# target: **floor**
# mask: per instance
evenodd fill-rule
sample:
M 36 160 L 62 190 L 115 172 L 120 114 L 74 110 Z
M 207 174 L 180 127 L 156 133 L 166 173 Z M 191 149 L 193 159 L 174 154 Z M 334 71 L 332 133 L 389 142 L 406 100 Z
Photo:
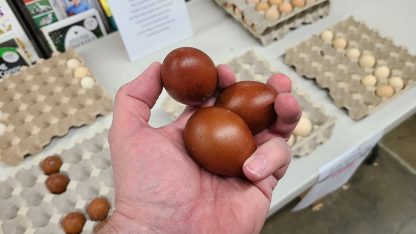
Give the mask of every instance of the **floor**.
M 383 137 L 379 145 L 378 157 L 374 163 L 369 165 L 365 164 L 360 167 L 347 185 L 326 197 L 323 201 L 319 210 L 311 208 L 295 213 L 290 211 L 297 201 L 293 202 L 267 220 L 261 234 L 284 234 L 288 233 L 293 234 L 351 234 L 365 234 L 369 233 L 386 234 L 398 233 L 403 234 L 416 234 L 416 114 L 415 114 Z

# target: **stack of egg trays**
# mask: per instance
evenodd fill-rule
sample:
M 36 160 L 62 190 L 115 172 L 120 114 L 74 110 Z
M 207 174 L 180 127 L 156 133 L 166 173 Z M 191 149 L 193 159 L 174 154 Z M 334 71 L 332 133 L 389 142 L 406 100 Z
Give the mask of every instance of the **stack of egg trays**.
M 56 136 L 60 137 L 66 135 L 71 127 L 77 127 L 95 122 L 96 118 L 110 113 L 112 109 L 112 103 L 111 99 L 96 81 L 91 89 L 81 88 L 80 79 L 74 77 L 74 68 L 67 68 L 67 60 L 75 58 L 80 62 L 80 66 L 85 66 L 82 60 L 72 49 L 62 54 L 56 54 L 48 60 L 39 60 L 35 66 L 28 68 L 23 68 L 19 74 L 6 77 L 0 80 L 0 110 L 4 116 L 7 129 L 4 135 L 0 136 L 0 160 L 12 165 L 16 165 L 23 160 L 26 155 L 31 155 L 39 152 Z
M 409 54 L 405 48 L 394 45 L 393 41 L 380 35 L 377 31 L 368 28 L 364 23 L 356 21 L 353 17 L 349 18 L 328 29 L 334 33 L 334 38 L 341 36 L 345 38 L 348 42 L 348 46 L 347 50 L 337 49 L 333 48 L 331 44 L 326 43 L 320 38 L 320 34 L 314 35 L 309 39 L 286 51 L 284 60 L 286 64 L 293 67 L 298 73 L 306 78 L 315 80 L 319 87 L 329 89 L 329 94 L 337 107 L 346 109 L 350 118 L 357 121 L 374 112 L 385 104 L 394 97 L 388 99 L 377 96 L 374 87 L 366 87 L 360 84 L 361 79 L 367 75 L 372 74 L 377 66 L 385 65 L 391 69 L 391 76 L 400 76 L 403 80 L 406 86 L 400 91 L 396 89 L 395 96 L 409 89 L 415 85 L 416 81 L 416 57 Z M 376 60 L 376 64 L 374 68 L 363 68 L 356 62 L 344 55 L 349 48 L 357 48 L 364 54 L 372 54 Z M 383 84 L 388 83 L 387 79 L 380 79 L 378 83 Z
M 294 86 L 292 93 L 300 103 L 304 115 L 305 115 L 310 119 L 313 125 L 313 129 L 309 136 L 305 137 L 297 136 L 294 144 L 292 147 L 292 154 L 299 157 L 308 155 L 316 149 L 321 144 L 327 141 L 331 136 L 336 120 L 334 117 L 326 115 L 322 106 L 312 102 L 310 97 L 304 92 Z M 230 67 L 235 73 L 239 81 L 248 80 L 253 80 L 265 83 L 276 71 L 273 70 L 268 62 L 260 58 L 252 51 L 249 51 L 241 56 L 237 57 L 228 63 Z M 185 105 L 179 103 L 168 96 L 162 104 L 163 109 L 174 119 L 180 115 L 185 108 Z
M 45 157 L 36 157 L 30 161 L 30 165 L 23 165 L 15 168 L 5 181 L 0 181 L 0 233 L 23 233 L 46 234 L 64 233 L 60 223 L 64 216 L 71 212 L 78 211 L 85 214 L 86 207 L 92 199 L 102 196 L 108 198 L 114 208 L 114 191 L 111 162 L 109 148 L 107 139 L 108 131 L 103 129 L 91 138 L 79 140 L 72 148 L 68 149 L 61 148 L 54 152 L 62 157 L 63 163 L 60 171 L 68 176 L 70 180 L 66 192 L 57 195 L 49 192 L 44 183 L 47 178 L 44 174 L 39 165 Z M 82 233 L 92 233 L 93 229 L 97 222 L 91 221 L 86 215 L 87 220 Z
M 250 4 L 245 0 L 214 0 L 215 2 L 240 23 L 255 37 L 260 40 L 263 46 L 265 46 L 284 37 L 288 32 L 305 24 L 313 23 L 320 19 L 329 15 L 330 5 L 330 0 L 306 0 L 306 5 L 301 9 L 294 7 L 292 13 L 282 14 L 278 19 L 271 21 L 266 19 L 263 12 L 256 11 L 255 4 Z M 258 0 L 262 2 L 266 0 Z

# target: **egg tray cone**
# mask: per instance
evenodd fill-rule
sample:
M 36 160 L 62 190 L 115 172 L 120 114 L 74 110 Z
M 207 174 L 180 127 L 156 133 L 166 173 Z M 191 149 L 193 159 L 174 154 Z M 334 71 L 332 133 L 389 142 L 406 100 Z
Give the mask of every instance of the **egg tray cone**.
M 292 152 L 294 156 L 306 156 L 315 150 L 319 145 L 324 143 L 331 137 L 333 128 L 337 119 L 334 118 L 325 114 L 323 107 L 318 104 L 311 102 L 311 98 L 306 93 L 299 89 L 293 88 L 292 93 L 298 100 L 305 115 L 310 119 L 313 125 L 312 132 L 306 137 L 296 137 L 295 143 L 292 147 Z M 227 63 L 234 72 L 239 81 L 246 80 L 253 80 L 265 83 L 275 73 L 268 62 L 258 57 L 252 50 L 243 55 L 236 58 Z M 177 102 L 168 96 L 163 102 L 162 105 L 163 108 L 174 120 L 182 113 L 186 106 Z
M 279 18 L 274 20 L 269 20 L 265 18 L 265 13 L 257 11 L 255 10 L 256 5 L 247 3 L 246 0 L 214 0 L 215 2 L 241 24 L 255 37 L 260 40 L 263 46 L 265 46 L 284 37 L 289 31 L 297 28 L 303 25 L 313 23 L 320 19 L 329 15 L 330 5 L 330 1 L 326 0 L 306 1 L 306 5 L 302 8 L 293 7 L 293 11 L 290 13 L 282 13 Z M 289 2 L 288 0 L 284 0 L 284 2 Z
M 82 88 L 81 79 L 74 77 L 74 68 L 68 68 L 66 63 L 70 59 L 75 58 L 80 62 L 80 66 L 84 66 L 81 58 L 71 49 L 67 53 L 56 54 L 49 60 L 40 60 L 35 66 L 23 69 L 20 73 L 0 80 L 0 109 L 4 118 L 0 120 L 7 128 L 6 132 L 0 137 L 0 160 L 10 164 L 15 165 L 22 161 L 25 156 L 40 152 L 54 137 L 60 137 L 66 135 L 71 127 L 79 127 L 83 125 L 93 123 L 97 117 L 110 113 L 112 109 L 112 101 L 96 81 L 91 89 Z M 90 71 L 88 76 L 92 77 Z
M 86 207 L 95 197 L 106 197 L 114 208 L 114 193 L 111 163 L 109 148 L 107 139 L 108 131 L 104 130 L 99 132 L 93 137 L 88 139 L 80 140 L 70 149 L 57 149 L 56 154 L 60 155 L 63 162 L 60 172 L 66 174 L 70 180 L 66 192 L 57 195 L 49 192 L 44 183 L 47 178 L 44 174 L 39 165 L 45 157 L 36 157 L 28 165 L 16 167 L 5 181 L 0 181 L 0 233 L 24 233 L 49 234 L 64 233 L 60 223 L 64 216 L 71 212 L 78 211 L 85 214 L 87 220 L 82 233 L 92 233 L 93 229 L 97 222 L 90 220 L 86 212 Z
M 376 111 L 391 100 L 415 85 L 416 81 L 416 57 L 409 54 L 405 48 L 394 45 L 393 41 L 380 35 L 377 31 L 368 28 L 365 24 L 358 21 L 351 17 L 328 29 L 334 33 L 335 37 L 344 37 L 348 42 L 348 46 L 345 50 L 332 47 L 332 45 L 321 40 L 320 34 L 314 35 L 309 39 L 286 51 L 284 58 L 286 64 L 293 67 L 298 73 L 306 78 L 315 80 L 318 86 L 328 90 L 331 98 L 336 106 L 347 110 L 349 116 L 354 120 L 359 120 Z M 383 65 L 389 67 L 391 71 L 390 77 L 394 76 L 398 76 L 402 78 L 405 84 L 404 89 L 400 90 L 396 89 L 393 97 L 389 98 L 383 98 L 376 95 L 375 91 L 375 87 L 366 87 L 361 84 L 361 79 L 367 75 L 373 74 L 375 68 Z M 374 68 L 364 68 L 359 65 L 358 61 L 347 57 L 346 52 L 351 48 L 356 48 L 360 50 L 362 54 L 370 54 L 374 56 L 376 60 Z M 388 78 L 378 80 L 378 84 L 388 84 Z

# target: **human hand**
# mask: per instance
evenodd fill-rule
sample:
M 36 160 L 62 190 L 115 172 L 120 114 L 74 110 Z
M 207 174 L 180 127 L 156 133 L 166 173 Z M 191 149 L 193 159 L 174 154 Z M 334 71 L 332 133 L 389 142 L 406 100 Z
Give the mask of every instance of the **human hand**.
M 274 104 L 278 118 L 270 128 L 254 136 L 259 147 L 244 164 L 243 171 L 246 178 L 217 176 L 199 166 L 188 153 L 184 145 L 183 132 L 186 122 L 198 107 L 187 107 L 183 114 L 174 122 L 159 128 L 154 128 L 148 125 L 152 108 L 155 104 L 162 90 L 160 74 L 160 63 L 154 63 L 136 79 L 123 86 L 116 95 L 113 121 L 109 134 L 109 139 L 115 186 L 115 211 L 109 220 L 99 231 L 103 233 L 115 232 L 124 233 L 258 233 L 263 225 L 270 205 L 272 192 L 278 181 L 285 173 L 291 158 L 291 152 L 286 142 L 300 118 L 301 110 L 295 98 L 290 94 L 291 82 L 286 76 L 279 74 L 272 76 L 268 83 L 279 92 Z M 227 87 L 235 82 L 235 74 L 226 66 L 221 64 L 218 68 L 219 84 L 220 89 Z M 213 98 L 204 105 L 213 105 Z

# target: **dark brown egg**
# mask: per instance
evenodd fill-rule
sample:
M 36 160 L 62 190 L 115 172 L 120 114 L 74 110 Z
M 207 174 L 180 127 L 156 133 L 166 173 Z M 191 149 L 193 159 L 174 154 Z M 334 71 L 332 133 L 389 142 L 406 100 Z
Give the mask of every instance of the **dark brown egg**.
M 244 162 L 256 149 L 256 144 L 253 136 L 248 127 L 238 115 L 226 109 L 219 107 L 204 107 L 195 112 L 190 118 L 185 126 L 184 135 L 185 146 L 193 158 L 197 162 L 209 171 L 220 175 L 229 176 L 238 176 L 243 175 L 242 168 Z
M 235 83 L 222 91 L 216 101 L 216 106 L 227 108 L 237 114 L 246 122 L 253 134 L 255 134 L 267 128 L 275 120 L 276 116 L 274 108 L 274 103 L 277 93 L 277 91 L 270 86 L 260 82 L 252 81 L 243 81 Z
M 109 201 L 105 198 L 99 197 L 101 198 L 96 198 L 90 202 L 90 203 L 87 208 L 87 213 L 91 220 L 97 221 L 101 221 L 105 219 L 106 219 L 107 216 L 111 206 L 110 205 Z
M 214 93 L 217 87 L 217 70 L 213 62 L 208 55 L 197 49 L 189 47 L 182 47 L 184 48 L 179 48 L 172 51 L 166 56 L 161 67 L 161 76 L 163 85 L 171 97 L 177 101 L 187 105 L 198 105 L 209 99 Z
M 55 173 L 53 174 L 52 174 L 46 179 L 45 184 L 49 191 L 54 194 L 60 194 L 66 191 L 66 189 L 70 181 L 68 177 L 64 174 L 60 173 Z
M 64 218 L 61 223 L 62 227 L 67 234 L 76 234 L 81 233 L 86 222 L 86 218 L 85 217 L 82 213 L 78 212 L 73 212 L 68 214 L 64 217 Z
M 41 166 L 42 169 L 46 175 L 49 175 L 53 173 L 59 172 L 60 168 L 61 167 L 63 163 L 61 158 L 57 155 L 53 155 L 47 157 L 42 161 Z

